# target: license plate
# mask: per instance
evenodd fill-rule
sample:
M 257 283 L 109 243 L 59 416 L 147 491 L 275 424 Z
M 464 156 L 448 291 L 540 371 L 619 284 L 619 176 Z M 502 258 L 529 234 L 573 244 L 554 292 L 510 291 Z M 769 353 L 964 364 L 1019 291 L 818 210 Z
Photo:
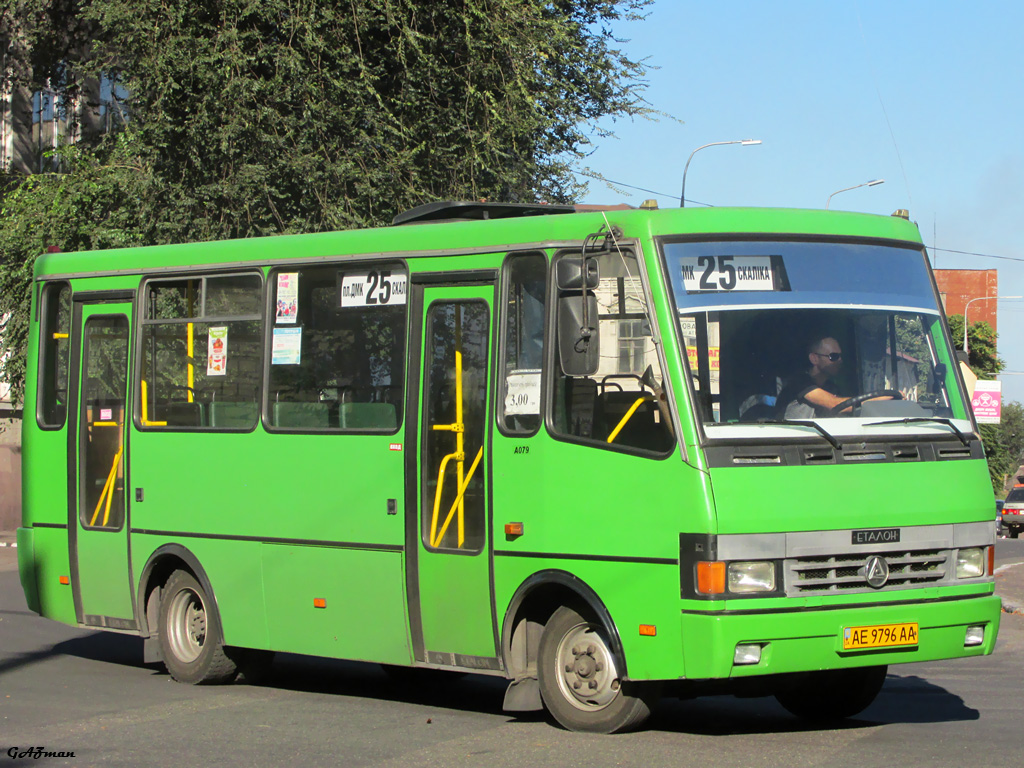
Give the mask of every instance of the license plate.
M 918 645 L 919 625 L 915 622 L 894 624 L 850 627 L 844 628 L 843 637 L 843 650 L 853 650 Z

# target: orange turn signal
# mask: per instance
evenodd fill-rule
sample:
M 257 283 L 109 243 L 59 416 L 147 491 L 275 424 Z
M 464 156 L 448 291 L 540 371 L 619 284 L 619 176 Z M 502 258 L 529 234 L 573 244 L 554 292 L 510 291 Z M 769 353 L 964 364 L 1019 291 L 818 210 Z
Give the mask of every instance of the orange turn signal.
M 60 576 L 59 579 L 59 583 L 62 585 L 68 585 L 70 584 L 70 580 L 68 576 Z
M 990 576 L 994 575 L 995 569 L 995 550 L 994 546 L 988 547 L 988 575 Z
M 522 522 L 513 522 L 511 523 L 505 523 L 504 530 L 506 535 L 515 536 L 523 535 L 524 531 L 524 527 Z
M 724 594 L 726 582 L 726 563 L 721 561 L 703 561 L 697 563 L 697 591 L 702 594 Z
M 315 608 L 326 608 L 326 598 L 314 598 L 313 603 Z
M 639 634 L 642 636 L 649 636 L 651 637 L 656 636 L 656 625 L 639 624 Z

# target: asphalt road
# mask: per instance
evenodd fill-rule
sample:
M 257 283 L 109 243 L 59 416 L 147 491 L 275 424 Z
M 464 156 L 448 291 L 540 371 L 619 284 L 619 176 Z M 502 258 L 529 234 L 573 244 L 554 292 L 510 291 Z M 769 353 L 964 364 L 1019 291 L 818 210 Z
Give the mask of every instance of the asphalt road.
M 272 683 L 259 687 L 239 683 L 216 687 L 191 687 L 172 682 L 160 667 L 143 665 L 139 638 L 70 628 L 35 616 L 26 609 L 14 565 L 15 550 L 0 548 L 0 766 L 172 766 L 213 764 L 249 768 L 261 766 L 485 766 L 491 768 L 536 766 L 803 766 L 912 768 L 919 766 L 1020 766 L 1020 699 L 1024 684 L 1024 616 L 1005 614 L 996 654 L 986 658 L 894 667 L 878 700 L 859 717 L 838 729 L 807 728 L 770 699 L 703 698 L 687 701 L 664 699 L 644 732 L 611 737 L 569 733 L 549 723 L 543 716 L 513 717 L 500 711 L 504 682 L 490 678 L 426 676 L 414 683 L 394 684 L 374 665 L 316 660 L 292 655 L 279 656 Z M 1001 540 L 997 547 L 997 564 L 1024 562 L 1024 541 Z M 13 758 L 8 754 L 37 746 L 51 752 L 74 752 L 74 758 Z

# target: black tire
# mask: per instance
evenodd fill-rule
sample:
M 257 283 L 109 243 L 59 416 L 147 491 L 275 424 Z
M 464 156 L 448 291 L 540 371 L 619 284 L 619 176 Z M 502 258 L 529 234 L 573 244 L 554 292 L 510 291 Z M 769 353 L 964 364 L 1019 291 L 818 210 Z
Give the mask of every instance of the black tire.
M 885 681 L 888 666 L 882 666 L 813 672 L 776 693 L 776 699 L 789 712 L 805 720 L 820 722 L 839 720 L 857 715 L 869 706 L 877 696 Z
M 539 645 L 538 675 L 541 697 L 549 713 L 567 730 L 606 733 L 622 732 L 639 728 L 650 715 L 652 704 L 657 700 L 658 690 L 656 684 L 622 681 L 606 630 L 600 622 L 586 618 L 573 609 L 563 606 L 554 613 L 546 624 Z
M 165 666 L 172 678 L 179 682 L 190 684 L 218 684 L 232 681 L 238 673 L 237 664 L 226 654 L 214 603 L 191 573 L 179 570 L 172 573 L 162 591 L 160 607 L 160 647 Z
M 1008 533 L 1009 537 L 1015 539 L 1019 537 L 1020 533 L 1020 528 L 1015 526 L 1008 528 Z

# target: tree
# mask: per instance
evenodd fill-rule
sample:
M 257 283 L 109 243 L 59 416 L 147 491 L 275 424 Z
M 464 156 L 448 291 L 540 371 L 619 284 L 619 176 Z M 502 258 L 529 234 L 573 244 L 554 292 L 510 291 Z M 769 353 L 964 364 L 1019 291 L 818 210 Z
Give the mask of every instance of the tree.
M 567 202 L 583 192 L 571 171 L 587 150 L 589 133 L 601 118 L 645 115 L 643 66 L 620 51 L 611 26 L 621 19 L 638 17 L 649 0 L 364 0 L 348 3 L 290 0 L 0 0 L 4 31 L 15 30 L 11 51 L 21 78 L 48 81 L 66 93 L 86 93 L 83 84 L 102 76 L 127 92 L 127 123 L 117 136 L 84 137 L 63 177 L 22 183 L 0 215 L 3 244 L 0 284 L 14 291 L 0 305 L 19 329 L 27 322 L 25 298 L 32 259 L 48 244 L 64 250 L 105 247 L 122 242 L 149 244 L 329 230 L 385 224 L 399 211 L 442 198 Z M 3 341 L 21 359 L 25 340 L 18 329 Z M 23 362 L 11 361 L 5 373 L 20 392 Z M 61 221 L 38 219 L 45 210 Z
M 1016 469 L 1018 465 L 1008 466 L 1017 460 L 1024 445 L 1024 427 L 1020 423 L 1022 416 L 1020 403 L 1010 402 L 1003 404 L 1000 425 L 984 424 L 979 426 L 994 492 L 998 494 L 1002 493 L 1005 476 Z M 968 365 L 979 379 L 993 380 L 1004 368 L 1006 363 L 997 355 L 997 334 L 986 321 L 970 324 L 968 331 Z M 948 317 L 952 337 L 955 343 L 957 339 L 962 341 L 964 332 L 964 318 L 961 314 Z
M 968 335 L 968 365 L 977 376 L 982 379 L 993 379 L 1005 368 L 1005 362 L 997 355 L 997 341 L 998 335 L 986 321 L 980 321 L 970 325 Z M 964 317 L 960 315 L 951 315 L 948 319 L 951 335 L 954 342 L 959 347 L 962 343 L 964 336 Z
M 0 332 L 0 380 L 10 381 L 13 402 L 20 402 L 24 388 L 32 270 L 37 255 L 56 250 L 81 250 L 128 246 L 142 242 L 136 230 L 140 202 L 131 195 L 139 169 L 128 166 L 104 165 L 73 147 L 63 151 L 69 173 L 32 175 L 10 185 L 0 208 L 0 317 L 8 317 Z
M 1013 478 L 1024 454 L 1024 406 L 1017 402 L 1011 401 L 1002 404 L 1001 421 L 999 425 L 984 425 L 984 429 L 989 430 L 989 436 L 985 439 L 986 455 L 989 461 L 990 473 L 996 493 L 1001 495 L 1007 478 Z

